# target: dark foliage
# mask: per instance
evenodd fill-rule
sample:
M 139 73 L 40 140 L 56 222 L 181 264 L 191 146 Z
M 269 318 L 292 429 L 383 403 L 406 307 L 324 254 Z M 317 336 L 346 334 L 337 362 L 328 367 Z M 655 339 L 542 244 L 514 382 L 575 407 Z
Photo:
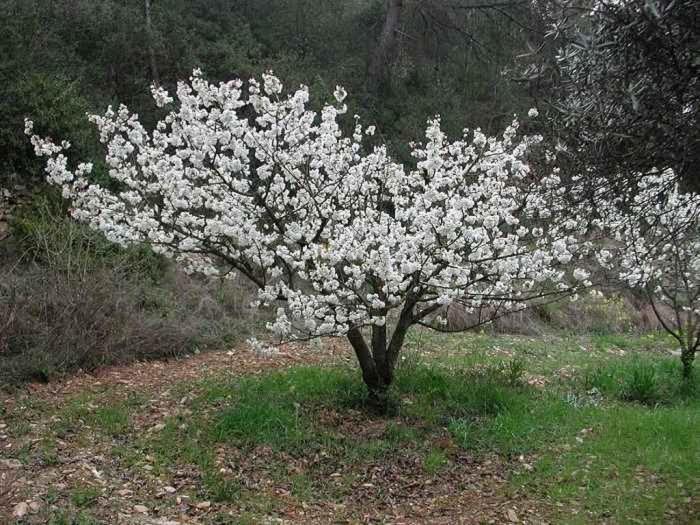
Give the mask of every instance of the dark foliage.
M 541 12 L 554 28 L 540 50 L 535 64 L 526 72 L 532 85 L 541 92 L 549 91 L 554 121 L 553 134 L 568 147 L 568 156 L 575 160 L 573 168 L 579 172 L 588 168 L 605 177 L 630 175 L 670 167 L 692 188 L 700 188 L 697 167 L 700 163 L 700 25 L 700 4 L 692 0 L 601 1 L 579 0 L 541 2 Z

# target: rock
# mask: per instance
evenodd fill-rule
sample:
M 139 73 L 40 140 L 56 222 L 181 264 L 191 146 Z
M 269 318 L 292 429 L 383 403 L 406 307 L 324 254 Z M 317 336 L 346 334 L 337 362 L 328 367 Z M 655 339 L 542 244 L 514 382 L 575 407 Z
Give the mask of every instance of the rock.
M 133 507 L 134 511 L 135 511 L 142 514 L 146 514 L 148 513 L 148 509 L 146 506 L 142 505 L 136 505 Z
M 18 518 L 18 519 L 24 517 L 29 511 L 29 505 L 25 502 L 21 502 L 17 504 L 16 504 L 13 509 L 13 517 Z
M 164 486 L 164 491 L 170 494 L 172 494 L 176 492 L 176 490 L 174 487 L 170 486 L 166 486 L 165 488 Z
M 198 509 L 203 510 L 207 509 L 211 507 L 211 503 L 209 501 L 205 501 L 197 504 L 194 506 Z
M 0 467 L 2 467 L 8 469 L 18 469 L 22 467 L 22 463 L 18 460 L 14 459 L 4 459 L 0 460 Z

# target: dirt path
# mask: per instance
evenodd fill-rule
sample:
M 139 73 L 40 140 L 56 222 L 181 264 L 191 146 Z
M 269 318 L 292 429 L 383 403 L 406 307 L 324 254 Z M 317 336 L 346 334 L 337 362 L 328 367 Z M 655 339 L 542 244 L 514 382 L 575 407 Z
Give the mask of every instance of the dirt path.
M 250 492 L 260 493 L 260 501 L 274 501 L 274 508 L 240 508 L 235 502 L 221 503 L 195 498 L 202 477 L 196 468 L 177 467 L 165 473 L 153 468 L 153 458 L 130 448 L 135 439 L 162 431 L 164 417 L 187 413 L 187 385 L 220 374 L 249 375 L 294 365 L 349 360 L 350 354 L 340 345 L 327 344 L 322 352 L 291 345 L 274 357 L 264 357 L 245 350 L 206 353 L 165 362 L 146 362 L 108 368 L 93 374 L 80 374 L 61 382 L 29 386 L 21 393 L 0 397 L 0 523 L 47 523 L 51 516 L 56 524 L 91 525 L 95 523 L 171 525 L 182 524 L 287 523 L 544 523 L 540 504 L 506 489 L 507 466 L 497 457 L 477 459 L 459 451 L 453 454 L 450 468 L 438 475 L 426 475 L 420 458 L 408 455 L 354 469 L 359 480 L 349 493 L 340 491 L 336 499 L 316 498 L 312 492 L 300 498 L 285 479 L 272 479 L 264 473 L 273 453 L 265 446 L 244 454 L 234 448 L 216 450 L 222 471 L 237 469 Z M 92 428 L 98 413 L 103 425 L 117 425 L 101 407 L 138 398 L 138 405 L 130 409 L 128 434 L 106 437 Z M 329 413 L 345 431 L 359 439 L 386 429 L 386 422 L 379 420 L 368 421 L 359 414 Z M 77 399 L 81 400 L 78 417 L 80 432 L 60 430 Z M 289 457 L 289 470 L 303 469 L 306 464 L 320 459 Z M 327 482 L 329 487 L 347 477 L 344 471 L 330 473 Z

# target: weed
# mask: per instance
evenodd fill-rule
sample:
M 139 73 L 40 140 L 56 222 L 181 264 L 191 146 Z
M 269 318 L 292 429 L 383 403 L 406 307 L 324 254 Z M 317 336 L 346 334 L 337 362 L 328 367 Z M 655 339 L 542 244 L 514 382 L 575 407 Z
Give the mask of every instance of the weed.
M 40 443 L 39 448 L 41 459 L 43 464 L 47 466 L 55 466 L 60 463 L 55 444 L 51 439 L 45 437 Z
M 698 390 L 697 386 L 700 382 L 700 373 L 696 373 L 690 381 L 681 381 L 680 363 L 676 360 L 668 357 L 652 359 L 648 357 L 635 357 L 607 363 L 601 366 L 590 367 L 582 373 L 582 378 L 579 382 L 582 387 L 588 390 L 594 388 L 605 395 L 623 401 L 637 402 L 648 405 L 667 404 L 686 401 L 698 398 Z
M 52 514 L 48 521 L 48 525 L 100 525 L 99 521 L 88 513 L 84 511 L 77 513 L 65 511 L 59 511 Z
M 210 470 L 206 472 L 203 478 L 203 484 L 207 498 L 217 502 L 232 502 L 240 500 L 243 488 L 240 482 L 234 479 L 227 479 L 218 473 L 215 473 Z
M 631 372 L 625 379 L 622 391 L 622 398 L 631 401 L 635 401 L 646 404 L 653 404 L 658 398 L 658 381 L 654 365 L 643 363 L 637 363 L 631 368 Z
M 83 395 L 75 398 L 64 407 L 59 414 L 59 420 L 54 422 L 53 429 L 59 436 L 75 431 L 85 424 L 108 435 L 116 437 L 127 433 L 129 428 L 129 422 L 128 409 L 122 404 L 98 406 L 92 397 Z
M 313 480 L 308 475 L 301 473 L 290 475 L 291 492 L 293 496 L 302 501 L 308 501 L 312 499 L 315 491 Z
M 73 489 L 70 495 L 70 500 L 76 507 L 81 508 L 92 506 L 98 499 L 101 493 L 99 489 L 91 486 L 84 486 Z
M 447 465 L 449 461 L 444 451 L 437 449 L 431 449 L 425 457 L 423 465 L 426 472 L 431 475 L 434 475 Z

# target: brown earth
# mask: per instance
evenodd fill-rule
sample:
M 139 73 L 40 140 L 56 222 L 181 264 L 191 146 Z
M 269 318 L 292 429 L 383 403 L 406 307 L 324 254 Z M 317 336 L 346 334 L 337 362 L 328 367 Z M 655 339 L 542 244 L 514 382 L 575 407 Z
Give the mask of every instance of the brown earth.
M 182 386 L 226 372 L 238 375 L 263 373 L 272 369 L 302 364 L 335 362 L 352 358 L 344 346 L 330 341 L 321 352 L 302 346 L 285 346 L 278 355 L 267 357 L 245 350 L 204 353 L 186 358 L 110 367 L 93 374 L 80 374 L 56 383 L 30 385 L 17 394 L 0 394 L 0 523 L 45 523 L 60 509 L 69 509 L 66 516 L 76 516 L 75 488 L 89 489 L 89 513 L 98 523 L 154 525 L 248 523 L 377 523 L 408 524 L 546 523 L 546 506 L 507 488 L 506 479 L 513 466 L 494 456 L 476 458 L 458 449 L 446 432 L 434 444 L 450 455 L 450 466 L 433 474 L 426 473 L 420 456 L 411 452 L 381 462 L 357 465 L 340 465 L 312 450 L 306 455 L 283 458 L 287 473 L 303 472 L 310 466 L 321 466 L 328 478 L 320 482 L 330 489 L 339 486 L 336 498 L 294 495 L 288 479 L 270 476 L 266 466 L 281 457 L 268 447 L 259 446 L 251 452 L 221 445 L 215 452 L 222 475 L 235 474 L 245 487 L 275 505 L 272 509 L 209 501 L 195 498 L 202 479 L 196 467 L 175 467 L 167 472 L 155 472 L 148 454 L 128 462 L 119 457 L 119 448 L 132 438 L 161 430 L 164 417 L 186 412 L 187 392 L 182 399 Z M 87 394 L 95 396 L 95 404 L 139 394 L 146 400 L 132 415 L 129 435 L 106 438 L 88 427 L 78 434 L 69 433 L 55 439 L 55 447 L 46 452 L 45 439 L 60 410 L 76 398 Z M 319 414 L 323 421 L 360 440 L 383 432 L 389 421 L 368 418 L 358 411 L 345 410 L 341 413 L 328 410 Z M 54 521 L 58 523 L 91 524 L 95 521 Z M 352 473 L 352 486 L 347 488 L 347 477 Z

